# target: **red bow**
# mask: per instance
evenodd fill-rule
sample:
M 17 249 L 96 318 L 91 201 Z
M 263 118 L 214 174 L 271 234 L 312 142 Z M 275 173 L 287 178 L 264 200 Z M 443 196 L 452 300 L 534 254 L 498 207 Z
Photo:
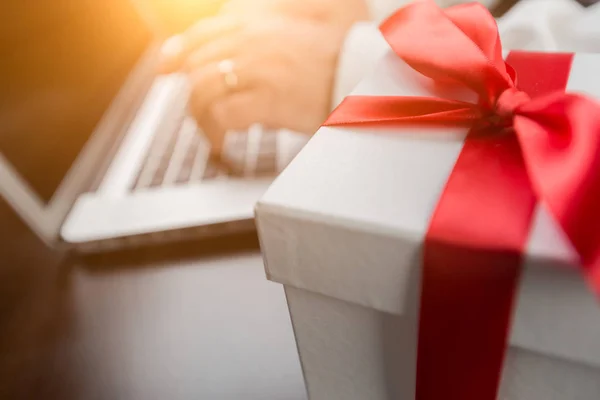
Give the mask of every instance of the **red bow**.
M 442 10 L 429 0 L 408 5 L 383 23 L 381 30 L 394 52 L 413 69 L 440 84 L 457 86 L 473 90 L 479 98 L 477 104 L 431 97 L 348 96 L 324 124 L 331 126 L 372 126 L 414 124 L 437 124 L 441 126 L 470 126 L 471 130 L 435 211 L 426 238 L 423 269 L 418 353 L 417 400 L 495 400 L 510 324 L 510 316 L 523 253 L 536 203 L 543 203 L 550 211 L 579 255 L 582 269 L 594 290 L 600 294 L 600 105 L 585 96 L 564 93 L 573 55 L 554 54 L 511 53 L 505 63 L 495 20 L 484 7 L 475 3 Z

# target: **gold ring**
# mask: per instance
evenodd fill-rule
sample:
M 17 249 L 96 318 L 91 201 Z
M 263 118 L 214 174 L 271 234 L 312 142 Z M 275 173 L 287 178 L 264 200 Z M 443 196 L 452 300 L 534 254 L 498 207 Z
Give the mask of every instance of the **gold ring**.
M 221 61 L 218 65 L 218 69 L 221 74 L 223 78 L 224 83 L 228 90 L 234 90 L 237 88 L 239 81 L 238 77 L 234 70 L 235 69 L 235 65 L 233 61 L 228 59 Z

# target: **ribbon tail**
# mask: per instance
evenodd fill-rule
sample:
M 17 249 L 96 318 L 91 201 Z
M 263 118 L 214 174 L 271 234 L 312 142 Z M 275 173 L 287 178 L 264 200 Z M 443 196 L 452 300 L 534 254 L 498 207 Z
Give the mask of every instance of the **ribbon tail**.
M 561 93 L 540 98 L 521 108 L 515 118 L 514 125 L 522 150 L 529 176 L 540 200 L 547 206 L 580 256 L 582 265 L 589 282 L 597 294 L 600 294 L 600 104 L 581 95 L 565 94 Z
M 349 96 L 337 107 L 325 122 L 323 126 L 397 126 L 401 124 L 412 123 L 439 125 L 468 126 L 480 117 L 476 105 L 464 102 L 426 97 L 373 96 Z

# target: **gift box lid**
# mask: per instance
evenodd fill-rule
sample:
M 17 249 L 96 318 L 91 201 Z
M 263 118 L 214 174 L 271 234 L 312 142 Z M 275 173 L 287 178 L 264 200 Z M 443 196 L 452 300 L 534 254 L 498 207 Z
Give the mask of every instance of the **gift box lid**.
M 328 128 L 322 127 L 269 189 L 256 207 L 257 222 L 268 278 L 274 281 L 384 312 L 401 315 L 416 304 L 409 303 L 409 288 L 417 283 L 423 239 L 434 207 L 462 147 L 465 129 L 414 128 L 388 129 Z M 524 271 L 520 284 L 510 342 L 515 346 L 600 367 L 600 308 L 595 298 L 587 288 L 579 272 L 577 256 L 543 206 L 538 206 L 528 244 Z M 426 82 L 394 55 L 390 53 L 352 94 L 429 96 Z M 577 54 L 574 58 L 568 83 L 567 91 L 585 93 L 600 99 L 600 80 L 594 78 L 600 68 L 600 55 Z M 465 98 L 466 94 L 454 92 L 453 97 Z

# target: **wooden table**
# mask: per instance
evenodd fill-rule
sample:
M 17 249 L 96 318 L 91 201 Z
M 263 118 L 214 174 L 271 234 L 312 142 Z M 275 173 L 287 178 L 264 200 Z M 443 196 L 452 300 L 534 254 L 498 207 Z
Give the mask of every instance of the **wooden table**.
M 110 400 L 131 399 L 149 400 L 182 399 L 304 400 L 306 396 L 283 290 L 279 285 L 266 281 L 255 237 L 249 235 L 220 240 L 65 262 L 28 235 L 19 221 L 10 216 L 0 215 L 4 229 L 8 220 L 11 233 L 1 233 L 0 259 L 2 263 L 0 286 L 0 399 Z

